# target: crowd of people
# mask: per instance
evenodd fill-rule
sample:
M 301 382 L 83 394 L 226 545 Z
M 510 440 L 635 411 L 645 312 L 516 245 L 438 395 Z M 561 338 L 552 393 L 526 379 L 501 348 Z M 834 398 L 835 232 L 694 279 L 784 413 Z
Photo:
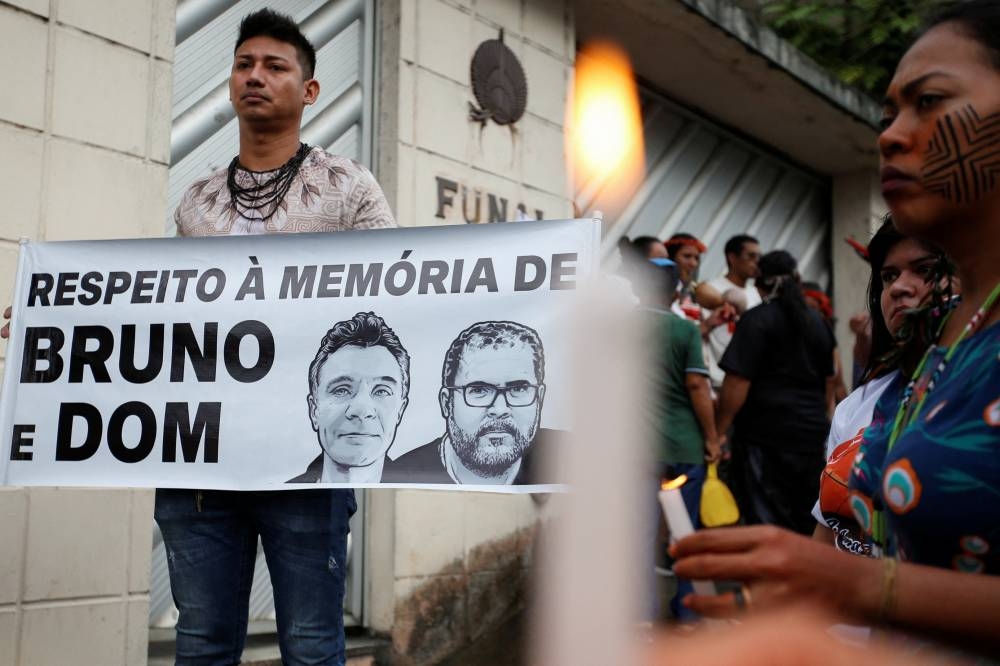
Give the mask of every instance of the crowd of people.
M 880 140 L 882 191 L 891 213 L 863 249 L 871 269 L 866 312 L 851 317 L 857 386 L 848 394 L 833 332 L 830 300 L 822 286 L 803 282 L 794 257 L 778 247 L 763 254 L 757 239 L 742 233 L 725 242 L 726 274 L 702 281 L 697 270 L 708 247 L 692 234 L 638 238 L 622 243 L 623 271 L 635 287 L 653 338 L 651 426 L 656 438 L 656 481 L 686 475 L 682 496 L 697 530 L 701 492 L 711 465 L 726 464 L 743 525 L 701 530 L 668 546 L 680 584 L 671 610 L 687 623 L 810 602 L 823 617 L 857 625 L 910 632 L 903 645 L 919 651 L 927 642 L 966 654 L 1000 655 L 1000 283 L 1000 2 L 973 0 L 948 6 L 935 17 L 901 60 L 887 91 Z M 257 539 L 261 537 L 273 584 L 283 662 L 344 664 L 343 598 L 348 520 L 357 508 L 352 490 L 332 489 L 264 493 L 163 489 L 157 491 L 155 515 L 167 548 L 172 593 L 178 608 L 177 663 L 232 663 L 239 659 L 246 637 L 248 599 Z M 215 236 L 394 227 L 396 222 L 374 177 L 362 166 L 301 142 L 302 111 L 318 97 L 315 50 L 291 18 L 264 9 L 245 18 L 236 41 L 229 89 L 239 123 L 239 152 L 229 166 L 190 186 L 175 214 L 179 235 Z M 689 581 L 727 581 L 737 589 L 712 595 L 694 594 Z M 760 659 L 789 645 L 756 642 Z M 737 663 L 721 644 L 716 645 L 720 663 Z M 660 522 L 649 520 L 650 551 Z
M 857 386 L 847 395 L 832 331 L 829 299 L 818 285 L 803 283 L 794 258 L 779 248 L 762 255 L 754 239 L 739 235 L 726 244 L 727 276 L 699 284 L 696 270 L 705 245 L 682 233 L 661 242 L 643 237 L 623 246 L 626 266 L 645 261 L 658 269 L 629 275 L 647 280 L 646 292 L 661 296 L 646 303 L 670 337 L 651 363 L 661 375 L 686 377 L 686 394 L 668 379 L 655 410 L 661 477 L 668 478 L 696 462 L 671 444 L 679 432 L 690 430 L 692 419 L 674 416 L 685 409 L 696 415 L 703 456 L 697 467 L 731 454 L 730 478 L 744 525 L 701 530 L 670 545 L 674 573 L 683 579 L 734 582 L 738 589 L 707 595 L 679 586 L 679 618 L 728 617 L 807 602 L 839 621 L 898 636 L 898 649 L 972 660 L 1000 655 L 1000 311 L 1000 192 L 996 171 L 1000 152 L 1000 3 L 973 0 L 944 7 L 902 58 L 887 91 L 879 142 L 882 189 L 890 214 L 862 250 L 871 267 L 866 312 L 852 316 Z M 709 378 L 713 391 L 709 419 L 700 394 L 700 377 Z M 697 518 L 697 491 L 694 487 L 688 510 Z M 671 415 L 684 427 L 669 425 Z
M 813 529 L 809 510 L 818 493 L 820 472 L 824 464 L 823 445 L 829 429 L 828 408 L 836 374 L 836 346 L 828 317 L 807 303 L 795 260 L 787 251 L 775 250 L 762 256 L 758 239 L 744 233 L 733 237 L 725 243 L 727 274 L 699 283 L 697 270 L 707 246 L 690 234 L 678 233 L 664 242 L 645 236 L 623 244 L 626 275 L 638 288 L 646 310 L 654 314 L 655 327 L 662 332 L 661 363 L 654 363 L 662 403 L 656 425 L 662 446 L 657 456 L 667 476 L 686 475 L 694 515 L 707 463 L 729 462 L 729 477 L 746 522 L 777 524 L 808 535 Z M 636 264 L 651 266 L 639 273 Z
M 699 504 L 708 466 L 724 463 L 725 477 L 735 492 L 745 524 L 774 524 L 805 534 L 813 533 L 815 521 L 809 512 L 818 495 L 820 474 L 826 460 L 823 445 L 830 427 L 827 412 L 835 368 L 836 345 L 827 318 L 806 303 L 795 259 L 782 249 L 761 255 L 759 240 L 745 233 L 732 237 L 724 244 L 727 274 L 705 282 L 698 282 L 698 268 L 707 246 L 692 235 L 679 232 L 664 242 L 645 236 L 622 244 L 624 273 L 636 290 L 655 336 L 648 348 L 655 351 L 650 380 L 658 398 L 652 426 L 656 437 L 657 480 L 686 476 L 681 492 L 695 528 L 699 526 Z M 680 604 L 682 597 L 691 591 L 690 583 L 682 579 L 670 607 L 673 616 L 685 623 L 697 622 L 699 616 Z M 657 615 L 655 600 L 649 604 L 650 614 Z M 648 540 L 657 542 L 655 529 Z

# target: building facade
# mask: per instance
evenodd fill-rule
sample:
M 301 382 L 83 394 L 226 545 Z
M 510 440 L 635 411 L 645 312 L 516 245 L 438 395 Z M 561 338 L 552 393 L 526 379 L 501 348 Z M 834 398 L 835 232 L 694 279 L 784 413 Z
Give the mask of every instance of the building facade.
M 11 294 L 18 239 L 49 240 L 170 235 L 173 205 L 191 179 L 228 161 L 236 151 L 235 125 L 224 89 L 238 17 L 267 4 L 293 15 L 318 47 L 321 97 L 305 118 L 304 140 L 370 164 L 403 226 L 566 218 L 600 206 L 600 186 L 573 182 L 564 147 L 567 96 L 578 46 L 593 38 L 613 38 L 629 52 L 640 84 L 646 145 L 645 180 L 625 208 L 606 211 L 605 245 L 610 248 L 620 235 L 694 233 L 710 245 L 701 277 L 710 278 L 724 271 L 721 245 L 731 233 L 755 232 L 765 249 L 788 248 L 801 259 L 805 275 L 830 286 L 842 325 L 837 332 L 847 353 L 847 316 L 863 306 L 865 273 L 842 238 L 866 239 L 883 211 L 878 192 L 873 103 L 839 83 L 728 1 L 454 0 L 249 0 L 118 0 L 90 4 L 71 0 L 0 0 L 0 33 L 16 62 L 0 75 L 4 89 L 18 94 L 0 96 L 0 175 L 8 214 L 0 218 L 0 294 Z M 164 563 L 153 548 L 152 491 L 0 487 L 0 554 L 0 664 L 144 664 L 149 623 L 170 624 Z M 395 490 L 364 491 L 353 532 L 347 620 L 388 637 L 400 663 L 431 663 L 479 636 L 523 606 L 537 533 L 558 502 L 530 496 Z M 523 68 L 527 85 L 526 112 L 510 126 L 474 118 L 470 63 L 480 43 L 501 38 Z M 266 576 L 259 572 L 253 600 L 256 617 L 269 616 Z
M 10 51 L 10 66 L 0 77 L 0 170 L 0 193 L 7 207 L 0 223 L 0 292 L 5 303 L 10 303 L 19 240 L 77 240 L 161 235 L 170 155 L 170 94 L 172 82 L 175 8 L 172 1 L 61 2 L 18 0 L 0 3 L 0 38 Z M 0 664 L 145 664 L 147 651 L 149 570 L 153 498 L 152 490 L 0 487 Z

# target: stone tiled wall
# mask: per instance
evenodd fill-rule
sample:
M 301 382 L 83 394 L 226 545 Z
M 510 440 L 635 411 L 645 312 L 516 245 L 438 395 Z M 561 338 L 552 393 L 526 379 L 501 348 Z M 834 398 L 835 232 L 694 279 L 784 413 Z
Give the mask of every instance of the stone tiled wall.
M 572 215 L 564 155 L 563 130 L 566 93 L 575 52 L 570 3 L 557 0 L 400 0 L 398 57 L 392 65 L 398 74 L 398 98 L 395 105 L 398 125 L 395 204 L 398 220 L 405 225 L 458 224 L 469 220 L 488 221 L 489 195 L 507 200 L 507 220 L 515 219 L 517 204 L 522 203 L 530 215 L 540 209 L 548 220 Z M 470 80 L 470 62 L 479 43 L 497 37 L 501 27 L 504 31 L 504 42 L 520 60 L 528 82 L 527 112 L 512 128 L 489 122 L 484 126 L 469 119 L 469 102 L 475 103 Z M 436 176 L 458 183 L 459 190 L 443 219 L 437 216 Z
M 528 594 L 537 532 L 547 512 L 547 506 L 538 505 L 531 497 L 494 494 L 417 491 L 396 491 L 393 598 L 393 621 L 390 631 L 394 652 L 400 664 L 419 664 L 432 663 L 475 640 L 524 606 Z
M 10 303 L 19 239 L 44 240 L 92 239 L 159 235 L 166 200 L 175 8 L 173 0 L 0 0 L 0 41 L 6 48 L 6 64 L 0 71 L 0 238 L 0 301 Z M 134 665 L 146 662 L 152 491 L 0 487 L 0 664 L 69 664 Z

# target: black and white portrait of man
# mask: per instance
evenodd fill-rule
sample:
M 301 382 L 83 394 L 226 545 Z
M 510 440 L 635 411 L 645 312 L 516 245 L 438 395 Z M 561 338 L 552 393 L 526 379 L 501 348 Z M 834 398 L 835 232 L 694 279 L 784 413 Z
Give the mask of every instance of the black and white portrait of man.
M 386 453 L 392 443 L 408 401 L 410 358 L 397 336 L 379 315 L 368 312 L 357 314 L 349 320 L 338 322 L 326 333 L 309 368 L 308 414 L 322 451 L 303 474 L 291 479 L 289 483 L 335 482 L 350 483 L 379 483 Z
M 551 431 L 539 428 L 546 390 L 544 349 L 538 334 L 526 325 L 509 321 L 488 321 L 474 324 L 459 334 L 445 355 L 438 401 L 445 424 L 445 434 L 431 442 L 386 463 L 382 482 L 450 483 L 500 485 L 546 483 L 536 478 L 538 449 L 552 438 Z

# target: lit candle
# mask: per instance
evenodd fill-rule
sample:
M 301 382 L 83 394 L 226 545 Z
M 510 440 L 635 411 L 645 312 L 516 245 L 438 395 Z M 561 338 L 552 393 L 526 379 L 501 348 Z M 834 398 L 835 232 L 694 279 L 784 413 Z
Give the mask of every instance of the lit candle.
M 682 475 L 670 481 L 662 483 L 659 497 L 663 512 L 669 528 L 672 542 L 677 541 L 694 532 L 692 523 L 681 494 L 680 488 L 687 480 L 686 475 Z M 696 594 L 703 595 L 713 595 L 717 593 L 714 583 L 707 581 L 691 581 Z

